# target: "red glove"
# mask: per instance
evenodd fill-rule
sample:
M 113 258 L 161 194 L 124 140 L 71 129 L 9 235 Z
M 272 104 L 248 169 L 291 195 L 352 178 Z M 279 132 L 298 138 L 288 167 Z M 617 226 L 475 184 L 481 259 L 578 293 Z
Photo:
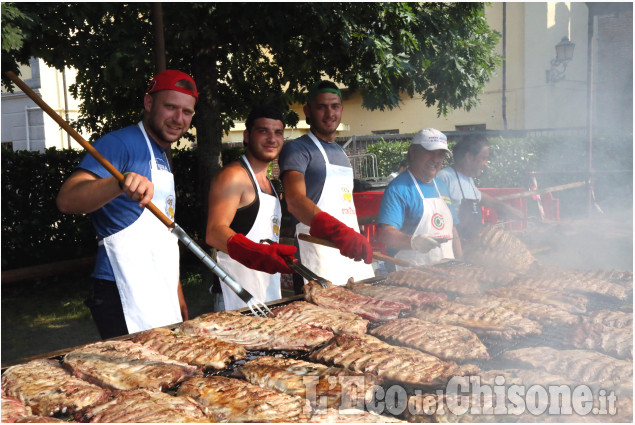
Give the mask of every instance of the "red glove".
M 228 253 L 231 258 L 252 269 L 261 271 L 272 274 L 277 273 L 281 273 L 290 274 L 294 273 L 287 265 L 284 257 L 291 257 L 289 260 L 293 259 L 292 255 L 296 252 L 297 248 L 291 245 L 277 244 L 261 244 L 253 242 L 241 234 L 237 233 L 228 239 L 227 243 Z
M 330 240 L 336 244 L 341 254 L 354 260 L 359 261 L 363 259 L 366 264 L 372 263 L 372 247 L 366 238 L 354 230 L 325 212 L 320 212 L 313 218 L 310 228 L 310 235 L 316 237 Z

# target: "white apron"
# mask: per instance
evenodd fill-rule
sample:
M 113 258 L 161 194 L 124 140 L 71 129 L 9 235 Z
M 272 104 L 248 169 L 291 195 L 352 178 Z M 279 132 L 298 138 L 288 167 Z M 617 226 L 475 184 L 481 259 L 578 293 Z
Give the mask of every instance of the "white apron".
M 133 333 L 153 328 L 177 323 L 182 321 L 178 297 L 179 267 L 179 259 L 178 238 L 145 207 L 139 218 L 128 227 L 100 241 L 104 245 L 114 273 L 121 300 L 128 332 Z M 139 126 L 145 138 L 151 157 L 151 179 L 154 185 L 154 193 L 152 201 L 157 208 L 173 219 L 175 204 L 174 178 L 171 172 L 158 169 L 152 147 L 141 121 Z
M 265 302 L 281 299 L 280 273 L 271 274 L 251 269 L 234 260 L 226 253 L 218 251 L 217 262 L 222 269 L 238 283 L 260 301 Z M 272 239 L 275 243 L 279 241 L 281 217 L 281 206 L 275 190 L 272 185 L 273 196 L 262 191 L 257 183 L 256 177 L 247 158 L 243 156 L 243 160 L 247 165 L 249 172 L 256 183 L 256 194 L 259 200 L 259 209 L 254 224 L 246 236 L 250 240 L 257 243 L 262 239 Z M 235 294 L 231 289 L 221 282 L 225 310 L 232 310 L 247 307 L 246 303 Z
M 419 223 L 413 235 L 429 234 L 434 237 L 449 238 L 453 238 L 453 220 L 451 212 L 448 206 L 442 199 L 435 181 L 433 180 L 436 189 L 439 196 L 438 198 L 425 198 L 415 178 L 411 172 L 407 170 L 411 178 L 421 197 L 423 204 L 423 214 Z M 395 257 L 402 260 L 408 261 L 416 265 L 424 265 L 435 264 L 444 259 L 454 259 L 452 247 L 452 241 L 441 243 L 440 247 L 432 249 L 427 253 L 422 253 L 416 250 L 400 250 Z M 398 266 L 398 270 L 403 268 Z
M 320 151 L 326 164 L 326 173 L 324 186 L 319 200 L 316 205 L 322 210 L 358 232 L 359 230 L 355 206 L 353 200 L 353 171 L 351 167 L 339 166 L 330 163 L 325 151 L 313 133 L 309 132 L 308 135 Z M 339 286 L 345 285 L 351 276 L 357 281 L 375 276 L 372 266 L 361 261 L 356 261 L 340 254 L 338 249 L 333 248 L 298 240 L 300 253 L 301 261 L 309 270 Z M 310 227 L 300 222 L 296 226 L 296 235 L 300 233 L 309 234 Z

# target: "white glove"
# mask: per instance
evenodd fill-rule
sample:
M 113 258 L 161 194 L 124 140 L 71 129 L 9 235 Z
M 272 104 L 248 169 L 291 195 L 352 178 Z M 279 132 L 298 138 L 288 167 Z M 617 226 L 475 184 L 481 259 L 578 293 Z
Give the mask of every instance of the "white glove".
M 435 248 L 438 248 L 441 244 L 436 240 L 429 234 L 422 234 L 420 235 L 413 235 L 411 239 L 411 248 L 418 251 L 422 253 L 426 253 Z

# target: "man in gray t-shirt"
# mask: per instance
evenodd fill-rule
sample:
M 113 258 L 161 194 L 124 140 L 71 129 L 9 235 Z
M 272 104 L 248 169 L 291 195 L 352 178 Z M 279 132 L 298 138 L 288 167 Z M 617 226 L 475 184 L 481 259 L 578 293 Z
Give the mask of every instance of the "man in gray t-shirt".
M 304 135 L 285 145 L 284 146 L 278 159 L 281 177 L 288 171 L 296 171 L 304 175 L 306 190 L 306 197 L 316 205 L 321 196 L 325 181 L 326 173 L 325 161 L 320 151 L 312 141 L 308 135 Z M 323 148 L 327 156 L 330 163 L 346 167 L 351 167 L 350 162 L 343 150 L 337 143 L 330 143 L 323 140 L 318 136 L 318 140 Z M 294 227 L 298 220 L 294 217 L 292 217 Z
M 348 278 L 352 276 L 357 280 L 375 276 L 371 267 L 364 265 L 372 262 L 372 249 L 367 239 L 359 233 L 356 212 L 352 197 L 353 185 L 353 174 L 351 164 L 342 148 L 335 141 L 336 130 L 340 123 L 343 109 L 340 90 L 331 81 L 322 81 L 311 86 L 304 110 L 311 132 L 283 146 L 279 159 L 280 173 L 288 209 L 298 222 L 296 226 L 296 233 L 308 233 L 312 236 L 328 240 L 337 246 L 339 253 L 333 249 L 299 241 L 300 259 L 307 267 L 336 285 L 345 285 Z

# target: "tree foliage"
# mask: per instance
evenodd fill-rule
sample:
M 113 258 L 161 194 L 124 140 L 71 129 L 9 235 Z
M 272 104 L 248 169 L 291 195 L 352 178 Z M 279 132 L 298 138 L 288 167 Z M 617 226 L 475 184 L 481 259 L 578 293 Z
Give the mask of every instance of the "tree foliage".
M 421 95 L 426 105 L 445 115 L 449 109 L 473 107 L 482 88 L 500 60 L 493 50 L 499 36 L 486 25 L 483 3 L 310 3 L 176 3 L 162 3 L 168 68 L 180 69 L 193 75 L 201 93 L 193 122 L 197 135 L 199 168 L 204 194 L 210 178 L 220 164 L 221 138 L 235 120 L 242 119 L 255 103 L 272 102 L 286 110 L 293 102 L 303 102 L 308 85 L 324 76 L 362 94 L 364 108 L 385 110 L 399 106 L 402 94 Z M 93 134 L 93 138 L 139 119 L 144 91 L 154 71 L 152 28 L 149 3 L 82 3 L 17 3 L 7 5 L 20 13 L 6 16 L 3 2 L 3 69 L 17 69 L 16 63 L 26 63 L 29 57 L 38 57 L 58 69 L 64 66 L 75 67 L 78 73 L 76 82 L 70 89 L 71 93 L 83 100 L 76 125 Z M 4 45 L 5 29 L 21 28 L 24 44 Z M 298 121 L 297 115 L 289 114 L 290 125 Z

